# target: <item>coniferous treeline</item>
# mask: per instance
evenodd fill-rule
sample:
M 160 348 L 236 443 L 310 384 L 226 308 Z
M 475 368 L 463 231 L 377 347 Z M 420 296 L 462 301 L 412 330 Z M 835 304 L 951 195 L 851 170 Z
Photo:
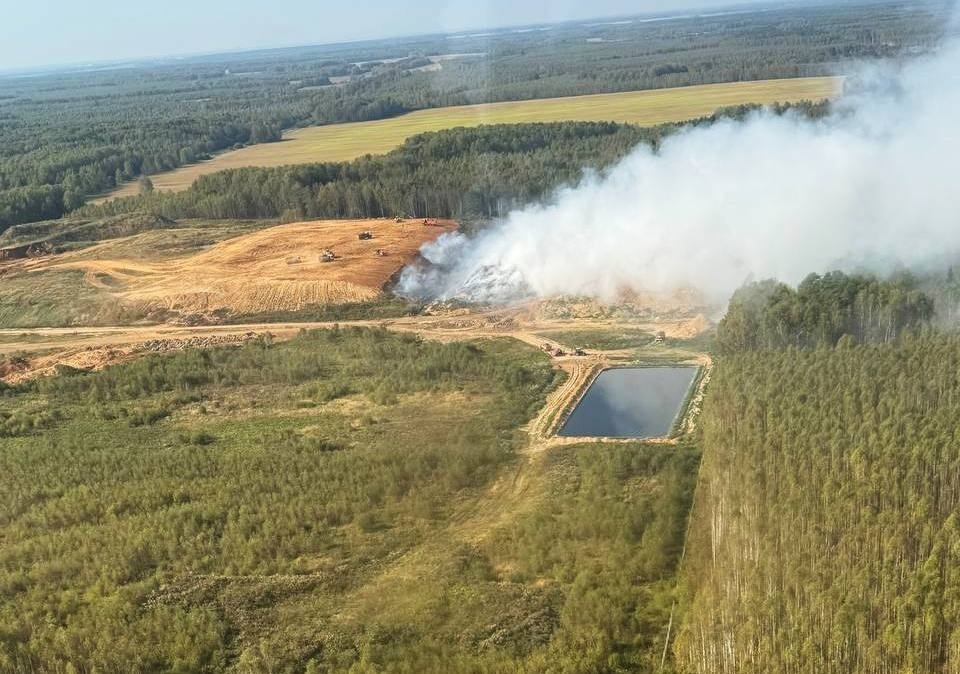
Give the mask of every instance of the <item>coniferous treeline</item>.
M 722 352 L 731 353 L 747 350 L 834 345 L 843 338 L 860 343 L 888 343 L 894 341 L 904 332 L 914 330 L 930 322 L 934 312 L 933 300 L 920 289 L 918 280 L 906 272 L 886 280 L 866 275 L 849 275 L 836 271 L 821 275 L 812 273 L 795 289 L 785 284 L 771 280 L 750 284 L 738 290 L 731 299 L 726 315 L 717 327 L 717 346 Z
M 663 138 L 685 125 L 711 123 L 720 116 L 742 116 L 758 106 L 738 106 L 694 122 L 647 127 L 599 122 L 499 125 L 454 129 L 415 136 L 387 155 L 368 156 L 351 162 L 237 169 L 201 176 L 188 190 L 177 193 L 151 193 L 84 208 L 79 213 L 96 217 L 141 211 L 167 217 L 242 218 L 369 218 L 402 214 L 414 217 L 496 217 L 515 207 L 544 198 L 560 186 L 578 181 L 586 171 L 607 169 L 641 143 L 656 147 Z M 777 115 L 791 111 L 812 116 L 824 115 L 828 107 L 824 102 L 774 106 Z
M 704 453 L 686 564 L 686 578 L 691 598 L 675 648 L 679 666 L 690 673 L 787 674 L 879 674 L 957 671 L 960 666 L 960 450 L 956 422 L 960 415 L 960 336 L 931 334 L 886 344 L 854 345 L 847 341 L 836 348 L 763 350 L 724 355 L 717 362 L 701 419 Z
M 173 218 L 203 215 L 214 218 L 263 217 L 308 218 L 335 217 L 366 218 L 404 214 L 413 217 L 461 217 L 465 215 L 494 216 L 514 206 L 540 198 L 559 184 L 576 180 L 587 167 L 602 168 L 619 159 L 639 142 L 656 143 L 671 127 L 643 128 L 611 123 L 560 123 L 556 124 L 501 125 L 457 129 L 415 136 L 387 155 L 369 156 L 349 162 L 228 170 L 200 177 L 189 190 L 178 193 L 156 193 L 112 201 L 81 211 L 89 215 L 110 215 L 143 210 Z

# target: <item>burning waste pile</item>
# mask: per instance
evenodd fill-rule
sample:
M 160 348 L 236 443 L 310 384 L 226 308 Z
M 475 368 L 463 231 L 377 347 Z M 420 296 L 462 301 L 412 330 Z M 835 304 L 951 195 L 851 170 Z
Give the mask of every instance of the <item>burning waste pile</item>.
M 464 257 L 477 241 L 460 232 L 449 232 L 426 244 L 420 250 L 421 260 L 403 270 L 398 283 L 398 290 L 403 295 L 420 299 L 485 304 L 503 304 L 531 297 L 535 295 L 519 266 L 506 266 L 501 262 L 481 263 L 474 265 L 463 265 Z
M 960 52 L 954 44 L 931 56 L 903 64 L 863 70 L 857 77 L 859 92 L 848 92 L 825 120 L 760 111 L 743 121 L 727 120 L 683 131 L 668 138 L 656 152 L 642 145 L 603 175 L 588 175 L 577 185 L 559 190 L 549 202 L 524 208 L 472 236 L 452 232 L 422 247 L 422 261 L 404 270 L 396 288 L 401 294 L 427 299 L 499 304 L 529 297 L 587 296 L 611 302 L 624 290 L 663 292 L 694 287 L 714 301 L 723 301 L 749 276 L 798 283 L 808 272 L 835 269 L 885 272 L 900 264 L 915 268 L 943 261 L 943 255 L 960 250 L 960 192 L 956 187 L 956 157 L 960 156 L 960 136 L 954 121 L 960 118 Z

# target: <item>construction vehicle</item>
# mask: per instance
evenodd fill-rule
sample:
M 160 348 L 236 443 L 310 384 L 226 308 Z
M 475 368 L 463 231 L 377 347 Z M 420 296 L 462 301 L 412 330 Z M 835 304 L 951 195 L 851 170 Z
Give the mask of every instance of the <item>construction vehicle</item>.
M 583 349 L 579 347 L 575 347 L 573 353 L 576 356 L 583 356 L 587 355 L 584 349 Z
M 26 257 L 31 258 L 35 258 L 53 254 L 54 250 L 52 245 L 48 242 L 40 242 L 42 243 L 32 244 L 26 249 Z
M 379 249 L 376 249 L 374 254 L 379 257 L 383 257 L 387 256 L 387 254 L 385 250 L 381 248 L 377 248 Z
M 331 249 L 323 249 L 320 256 L 320 261 L 325 263 L 335 261 L 336 257 L 334 253 Z
M 370 240 L 374 238 L 373 233 L 369 230 L 363 230 L 358 235 L 358 240 Z

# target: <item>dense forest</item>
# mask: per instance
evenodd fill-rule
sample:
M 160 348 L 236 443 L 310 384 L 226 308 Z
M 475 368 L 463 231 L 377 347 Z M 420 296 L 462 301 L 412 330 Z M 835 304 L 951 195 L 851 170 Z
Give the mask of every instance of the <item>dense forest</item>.
M 685 567 L 690 600 L 675 648 L 678 664 L 685 671 L 698 673 L 779 674 L 888 674 L 894 672 L 954 672 L 960 665 L 960 450 L 956 435 L 960 404 L 960 337 L 945 334 L 903 338 L 892 343 L 856 345 L 850 339 L 833 348 L 755 350 L 725 355 L 717 361 L 701 420 L 704 455 Z
M 542 31 L 496 31 L 484 36 L 437 36 L 190 58 L 176 61 L 69 70 L 64 72 L 0 75 L 0 227 L 58 217 L 82 205 L 86 198 L 133 178 L 181 166 L 234 146 L 279 140 L 282 128 L 381 118 L 421 108 L 477 102 L 631 90 L 714 82 L 833 73 L 850 59 L 884 57 L 929 49 L 940 36 L 945 3 L 932 0 L 921 3 L 888 2 L 783 8 L 762 12 L 680 17 L 667 20 L 559 24 Z
M 932 329 L 933 300 L 919 288 L 936 285 L 901 272 L 885 279 L 834 272 L 809 276 L 796 289 L 771 281 L 751 284 L 736 292 L 715 334 L 718 352 L 700 422 L 704 457 L 692 514 L 683 581 L 684 617 L 674 648 L 678 669 L 695 673 L 736 672 L 744 674 L 946 672 L 960 667 L 960 574 L 960 529 L 956 515 L 960 500 L 960 455 L 955 436 L 960 404 L 960 337 Z
M 279 217 L 286 219 L 391 217 L 398 214 L 414 217 L 488 217 L 503 214 L 514 206 L 539 199 L 563 183 L 576 181 L 586 169 L 608 167 L 640 142 L 654 143 L 670 130 L 666 127 L 644 128 L 612 123 L 560 123 L 552 124 L 498 125 L 456 129 L 414 136 L 386 155 L 370 156 L 343 163 L 308 164 L 274 168 L 235 169 L 202 176 L 186 191 L 175 193 L 160 192 L 123 199 L 115 199 L 79 212 L 83 215 L 97 217 L 143 211 L 172 218 L 203 216 L 212 218 Z
M 920 289 L 919 280 L 909 273 L 901 273 L 885 280 L 865 275 L 850 275 L 837 271 L 822 275 L 810 274 L 796 289 L 773 280 L 750 284 L 738 290 L 732 297 L 726 314 L 717 329 L 717 347 L 725 353 L 791 347 L 833 346 L 841 340 L 858 343 L 891 343 L 903 334 L 929 324 L 934 314 L 933 299 Z
M 78 215 L 100 217 L 139 212 L 171 218 L 197 217 L 210 218 L 370 218 L 401 214 L 412 217 L 453 217 L 461 219 L 500 217 L 513 208 L 544 198 L 562 185 L 577 182 L 588 170 L 600 171 L 612 165 L 641 143 L 656 147 L 664 137 L 684 126 L 713 123 L 720 116 L 741 116 L 756 108 L 742 106 L 718 111 L 717 115 L 687 123 L 648 127 L 598 122 L 498 125 L 453 129 L 414 136 L 386 155 L 369 156 L 345 163 L 307 164 L 273 168 L 235 169 L 202 176 L 187 190 L 178 193 L 156 192 L 111 201 L 79 210 Z M 823 116 L 830 107 L 825 102 L 773 106 L 778 114 L 790 113 Z

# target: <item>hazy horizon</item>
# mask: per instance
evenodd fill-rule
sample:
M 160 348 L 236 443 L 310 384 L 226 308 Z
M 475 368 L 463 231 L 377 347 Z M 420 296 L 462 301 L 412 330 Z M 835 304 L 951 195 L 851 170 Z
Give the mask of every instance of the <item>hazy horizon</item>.
M 28 4 L 21 2 L 4 12 L 5 21 L 0 24 L 0 72 L 65 67 L 89 64 L 331 44 L 510 27 L 651 14 L 664 14 L 777 4 L 790 4 L 799 0 L 776 3 L 769 0 L 680 0 L 667 6 L 656 0 L 599 0 L 586 6 L 567 0 L 545 7 L 531 3 L 489 0 L 464 6 L 445 0 L 426 0 L 410 8 L 383 0 L 362 0 L 352 5 L 327 8 L 300 0 L 284 0 L 281 11 L 261 0 L 213 0 L 202 4 L 173 0 L 161 6 L 132 5 L 114 0 L 92 0 L 87 3 L 66 4 L 61 0 L 43 0 Z

